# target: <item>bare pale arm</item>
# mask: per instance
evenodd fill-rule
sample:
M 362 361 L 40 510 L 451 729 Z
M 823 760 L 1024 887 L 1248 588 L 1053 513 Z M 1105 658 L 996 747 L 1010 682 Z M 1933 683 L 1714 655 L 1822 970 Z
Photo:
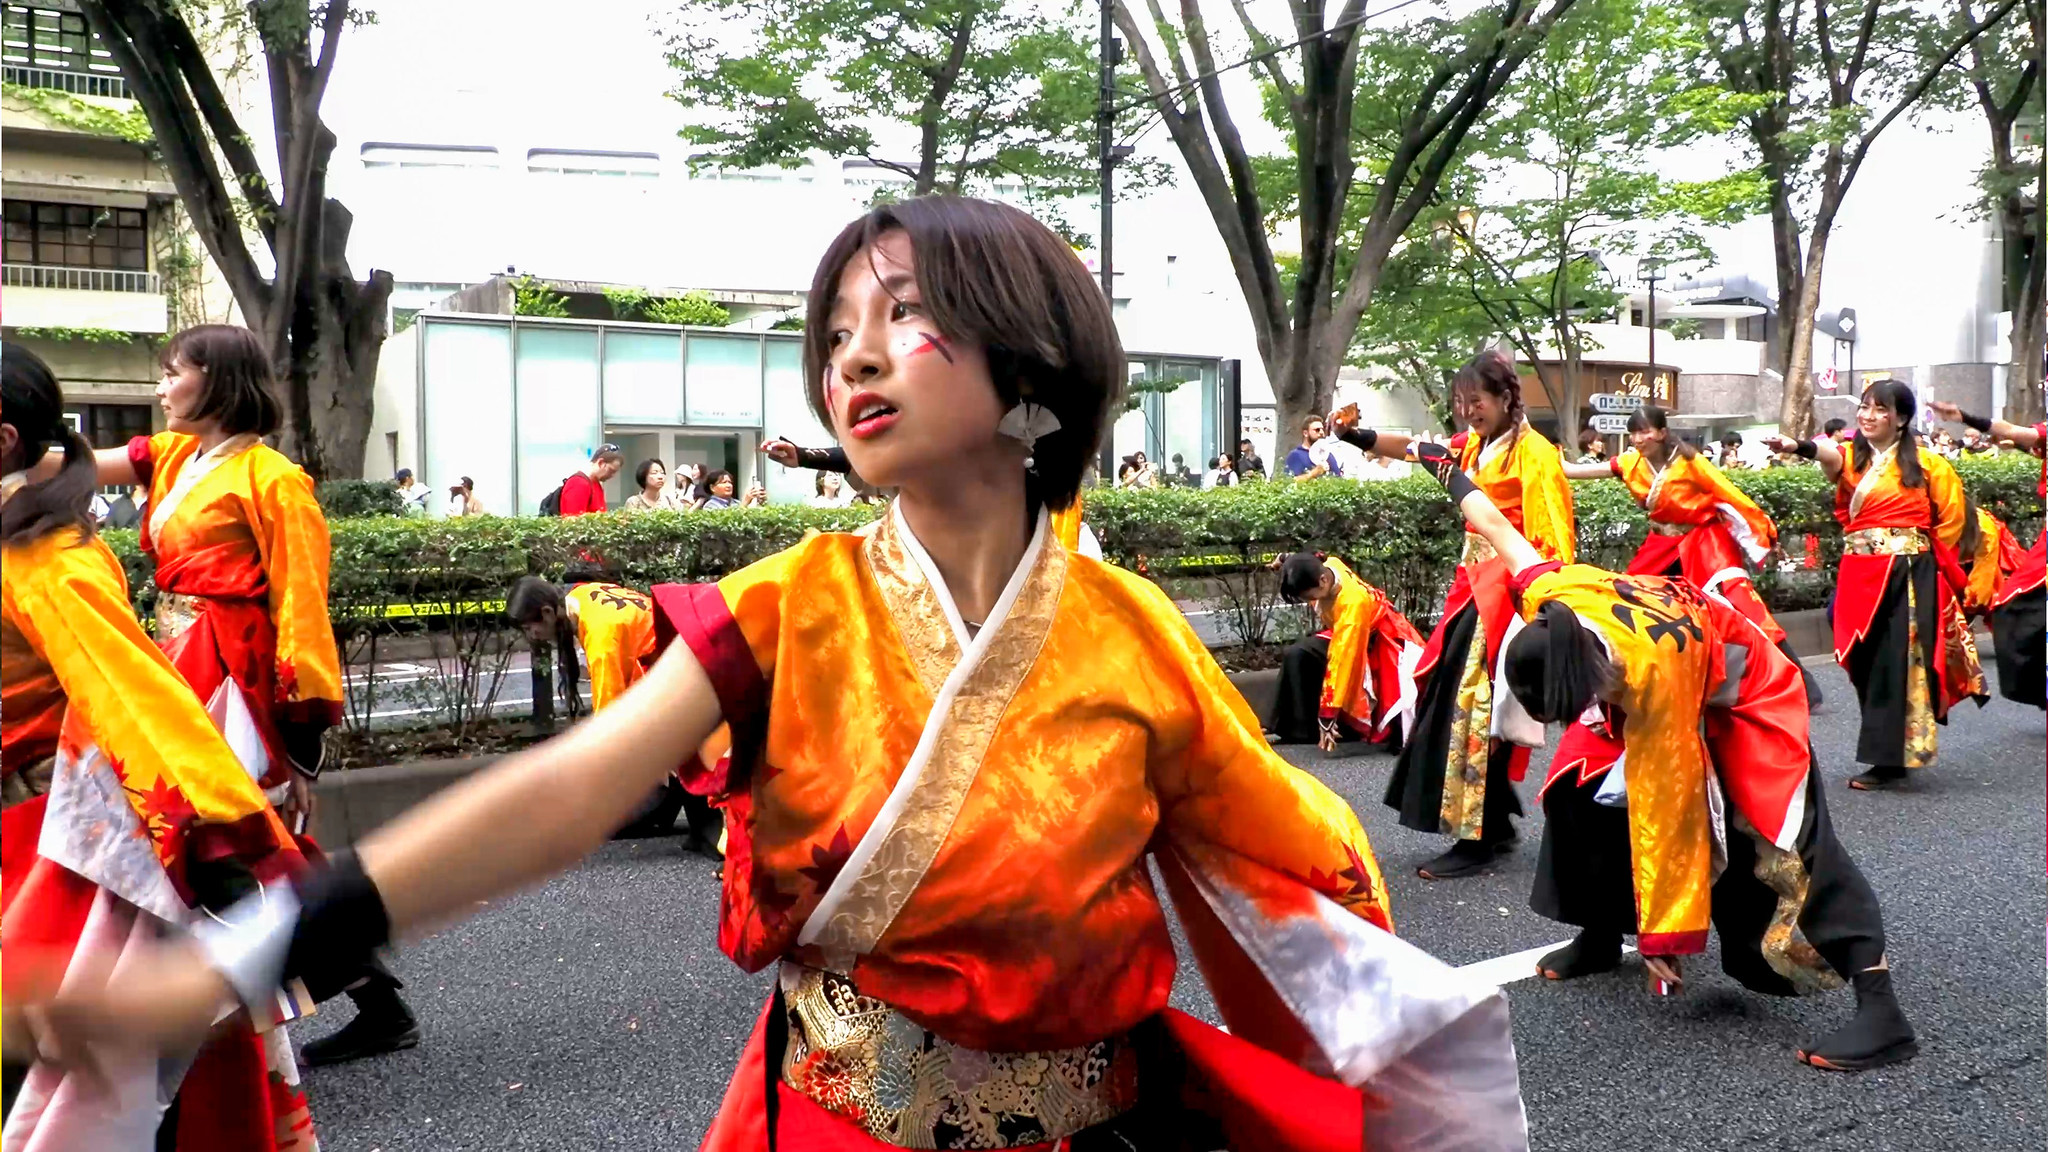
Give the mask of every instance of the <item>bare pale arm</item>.
M 556 738 L 442 792 L 365 840 L 358 849 L 363 866 L 382 898 L 395 936 L 414 935 L 473 910 L 478 902 L 514 891 L 565 869 L 603 844 L 653 788 L 692 753 L 720 722 L 719 702 L 707 676 L 686 645 L 674 644 L 647 675 L 607 709 Z
M 1817 437 L 1811 441 L 1815 448 L 1815 460 L 1821 467 L 1825 476 L 1831 481 L 1839 478 L 1843 465 L 1843 455 L 1837 443 L 1826 437 Z M 1799 442 L 1781 436 L 1771 435 L 1763 438 L 1764 443 L 1775 453 L 1795 453 Z
M 2009 441 L 2029 451 L 2039 447 L 2040 437 L 2034 427 L 2013 424 L 1999 418 L 1990 418 L 1989 434 L 1996 440 Z M 1935 401 L 1929 405 L 1936 414 L 1949 421 L 1963 422 L 1965 414 L 1959 406 L 1949 402 Z
M 1567 462 L 1561 466 L 1565 475 L 1569 480 L 1589 480 L 1614 478 L 1614 471 L 1609 463 L 1571 463 Z
M 1526 569 L 1545 562 L 1546 558 L 1522 535 L 1482 491 L 1475 488 L 1464 496 L 1459 506 L 1471 529 L 1489 542 L 1515 575 Z

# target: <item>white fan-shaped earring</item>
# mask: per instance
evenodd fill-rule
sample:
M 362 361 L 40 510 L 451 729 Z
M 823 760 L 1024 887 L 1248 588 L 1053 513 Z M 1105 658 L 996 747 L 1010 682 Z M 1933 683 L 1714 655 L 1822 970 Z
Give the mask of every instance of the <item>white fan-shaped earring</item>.
M 1024 465 L 1027 470 L 1035 467 L 1035 458 L 1031 454 L 1037 440 L 1062 428 L 1059 418 L 1044 406 L 1028 402 L 1020 402 L 1008 411 L 1000 421 L 997 430 L 1000 434 L 1019 441 L 1024 447 L 1027 454 Z

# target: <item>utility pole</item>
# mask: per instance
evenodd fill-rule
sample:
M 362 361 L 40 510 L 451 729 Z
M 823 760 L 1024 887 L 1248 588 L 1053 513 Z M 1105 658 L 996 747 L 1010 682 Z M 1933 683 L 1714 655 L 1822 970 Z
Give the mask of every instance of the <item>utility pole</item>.
M 1662 270 L 1666 263 L 1664 259 L 1656 257 L 1645 257 L 1639 263 L 1638 277 L 1649 286 L 1648 315 L 1648 360 L 1645 378 L 1645 404 L 1655 398 L 1656 362 L 1655 354 L 1657 325 L 1656 314 L 1656 286 L 1662 278 Z
M 1118 151 L 1112 140 L 1115 114 L 1115 69 L 1121 54 L 1121 43 L 1114 35 L 1112 15 L 1113 0 L 1099 0 L 1100 16 L 1100 63 L 1098 109 L 1099 196 L 1100 202 L 1099 270 L 1102 290 L 1113 308 L 1113 194 L 1114 168 Z

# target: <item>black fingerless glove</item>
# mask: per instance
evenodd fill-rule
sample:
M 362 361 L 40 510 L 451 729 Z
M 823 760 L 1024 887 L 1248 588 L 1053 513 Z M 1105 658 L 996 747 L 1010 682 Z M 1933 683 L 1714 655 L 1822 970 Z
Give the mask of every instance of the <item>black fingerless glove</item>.
M 1343 428 L 1337 434 L 1340 440 L 1368 453 L 1374 450 L 1377 440 L 1377 432 L 1373 429 Z
M 1794 451 L 1797 456 L 1810 461 L 1817 459 L 1817 445 L 1812 439 L 1802 440 L 1797 444 Z
M 287 756 L 295 770 L 301 775 L 316 780 L 320 773 L 324 756 L 323 734 L 325 729 L 306 724 L 287 723 L 280 726 L 280 734 Z
M 389 943 L 391 925 L 380 893 L 362 868 L 355 852 L 346 851 L 330 856 L 327 866 L 308 873 L 294 884 L 301 908 L 286 955 L 283 978 L 301 980 L 316 1003 L 332 997 L 361 977 L 363 968 L 380 948 Z
M 1960 415 L 1960 422 L 1966 426 L 1982 434 L 1990 434 L 1992 423 L 1991 418 L 1966 413 Z
M 1471 482 L 1459 466 L 1457 457 L 1442 445 L 1418 441 L 1411 446 L 1417 460 L 1451 495 L 1454 502 L 1461 500 L 1463 495 L 1472 490 Z

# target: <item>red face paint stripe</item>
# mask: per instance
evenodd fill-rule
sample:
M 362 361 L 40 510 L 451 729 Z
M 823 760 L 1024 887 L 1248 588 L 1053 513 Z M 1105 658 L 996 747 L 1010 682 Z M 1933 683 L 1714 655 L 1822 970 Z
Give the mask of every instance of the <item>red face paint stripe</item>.
M 954 362 L 954 358 L 948 347 L 944 338 L 927 332 L 917 333 L 925 342 L 911 352 L 912 356 L 931 351 L 935 351 L 943 357 L 949 364 Z

